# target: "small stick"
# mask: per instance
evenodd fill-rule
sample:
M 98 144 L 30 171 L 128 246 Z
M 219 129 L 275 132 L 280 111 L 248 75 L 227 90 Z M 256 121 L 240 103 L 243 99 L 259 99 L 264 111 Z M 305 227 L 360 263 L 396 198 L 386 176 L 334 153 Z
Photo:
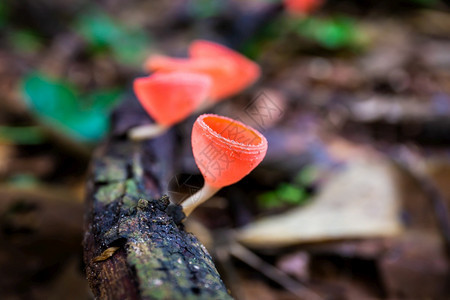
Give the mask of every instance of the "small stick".
M 303 286 L 302 284 L 296 281 L 290 277 L 285 273 L 279 269 L 261 259 L 261 258 L 240 244 L 238 243 L 234 243 L 229 246 L 230 254 L 259 271 L 269 278 L 273 280 L 295 295 L 303 299 L 317 300 L 322 299 L 319 295 Z

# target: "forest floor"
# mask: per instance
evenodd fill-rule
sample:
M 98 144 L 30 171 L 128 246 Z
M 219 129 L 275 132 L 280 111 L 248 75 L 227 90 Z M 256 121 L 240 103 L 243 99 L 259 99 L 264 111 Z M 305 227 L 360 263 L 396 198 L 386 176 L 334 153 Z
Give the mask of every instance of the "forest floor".
M 194 213 L 185 225 L 208 249 L 233 296 L 238 299 L 297 299 L 306 293 L 313 293 L 327 299 L 392 299 L 449 299 L 450 226 L 450 11 L 445 1 L 329 1 L 312 15 L 298 16 L 287 13 L 277 1 L 223 1 L 214 5 L 199 1 L 144 1 L 106 0 L 94 5 L 87 1 L 7 0 L 0 3 L 0 245 L 0 287 L 3 299 L 91 299 L 82 262 L 82 247 L 85 183 L 92 151 L 108 133 L 109 113 L 130 89 L 132 79 L 143 75 L 142 64 L 147 54 L 162 53 L 173 56 L 186 56 L 187 46 L 193 39 L 209 39 L 225 44 L 249 56 L 261 66 L 262 76 L 256 84 L 242 93 L 212 108 L 211 112 L 239 119 L 261 131 L 269 141 L 269 150 L 263 163 L 241 182 L 224 189 Z M 180 161 L 178 174 L 174 174 L 167 191 L 173 201 L 181 201 L 203 184 L 191 153 L 190 134 L 195 115 L 175 128 L 181 146 L 176 150 Z M 27 97 L 40 100 L 39 104 L 24 101 Z

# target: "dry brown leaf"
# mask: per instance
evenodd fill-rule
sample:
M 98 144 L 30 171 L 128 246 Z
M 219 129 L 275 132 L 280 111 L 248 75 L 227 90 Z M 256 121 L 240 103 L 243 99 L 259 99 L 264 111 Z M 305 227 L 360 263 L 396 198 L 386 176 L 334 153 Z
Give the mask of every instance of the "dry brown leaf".
M 93 262 L 100 262 L 105 260 L 111 257 L 119 248 L 120 247 L 111 247 L 102 252 L 102 254 L 94 258 L 93 257 Z
M 246 245 L 258 247 L 277 247 L 309 242 L 354 238 L 382 237 L 398 235 L 401 231 L 402 227 L 398 218 L 400 204 L 396 182 L 396 176 L 393 166 L 381 159 L 352 163 L 344 170 L 334 176 L 317 196 L 309 205 L 295 209 L 280 215 L 268 217 L 255 222 L 238 231 L 238 240 Z

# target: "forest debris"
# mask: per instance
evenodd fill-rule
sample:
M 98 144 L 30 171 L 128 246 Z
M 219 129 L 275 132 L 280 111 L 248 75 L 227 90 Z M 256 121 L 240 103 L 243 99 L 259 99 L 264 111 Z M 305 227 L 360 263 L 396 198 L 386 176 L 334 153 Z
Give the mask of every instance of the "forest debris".
M 440 159 L 434 159 L 432 160 L 427 160 L 425 168 L 426 168 L 426 172 L 431 178 L 440 190 L 447 201 L 447 205 L 450 206 L 450 187 L 447 182 L 450 182 L 450 160 Z
M 374 149 L 369 146 L 362 144 L 358 144 L 351 141 L 347 139 L 333 135 L 328 136 L 322 136 L 326 141 L 326 150 L 332 160 L 337 162 L 342 163 L 350 162 L 356 159 L 357 160 L 366 159 L 372 157 L 379 157 L 380 155 Z
M 7 299 L 10 294 L 20 298 L 33 299 L 50 299 L 49 293 L 43 285 L 48 283 L 52 275 L 57 273 L 70 259 L 79 255 L 82 233 L 83 205 L 69 194 L 67 186 L 40 185 L 28 187 L 0 184 L 0 238 L 2 242 L 0 246 L 0 288 L 3 298 Z M 40 293 L 46 293 L 43 297 L 30 297 L 30 289 Z
M 310 256 L 309 256 L 308 252 L 304 251 L 300 251 L 295 253 L 294 253 L 283 256 L 277 261 L 276 266 L 278 268 L 287 274 L 295 276 L 298 280 L 303 282 L 308 281 L 310 276 L 309 271 Z
M 300 243 L 340 239 L 353 238 L 385 237 L 394 236 L 400 233 L 402 229 L 399 219 L 399 204 L 398 189 L 396 185 L 397 180 L 393 167 L 385 161 L 376 159 L 369 161 L 352 163 L 344 170 L 336 175 L 323 189 L 310 205 L 298 208 L 283 214 L 262 219 L 241 229 L 238 233 L 238 239 L 246 245 L 257 247 L 276 247 L 292 245 Z
M 52 281 L 47 284 L 33 288 L 31 299 L 37 299 L 56 300 L 63 299 L 68 300 L 93 299 L 92 294 L 90 291 L 88 284 L 80 267 L 78 257 L 71 257 L 58 274 Z
M 435 69 L 435 72 L 441 72 L 448 73 L 450 65 L 450 53 L 448 49 L 450 48 L 450 42 L 444 40 L 437 42 L 433 40 L 429 40 L 420 47 L 424 50 L 420 52 L 422 56 L 421 58 L 430 69 Z
M 438 235 L 428 231 L 411 231 L 401 237 L 379 262 L 382 277 L 390 299 L 398 298 L 417 299 L 436 299 L 445 294 L 449 266 L 443 248 L 442 240 Z
M 238 243 L 233 243 L 229 248 L 230 254 L 247 264 L 254 268 L 269 278 L 273 280 L 292 293 L 297 296 L 301 299 L 310 299 L 312 300 L 321 299 L 321 297 L 313 291 L 308 289 L 298 282 L 289 277 L 288 275 L 274 266 L 266 262 L 254 253 Z
M 406 32 L 403 25 L 394 21 L 387 21 L 385 22 L 378 22 L 371 24 L 367 24 L 367 28 L 372 36 L 373 46 L 366 55 L 363 56 L 359 61 L 359 68 L 366 78 L 382 78 L 395 69 L 399 69 L 406 64 L 414 49 L 411 48 L 412 40 L 411 35 Z
M 118 247 L 109 247 L 101 253 L 102 254 L 98 256 L 94 258 L 93 257 L 93 262 L 100 262 L 105 260 L 109 258 L 114 255 L 114 253 L 120 248 Z
M 242 287 L 243 294 L 242 298 L 248 300 L 298 300 L 298 297 L 286 291 L 277 289 L 259 280 L 253 279 L 240 279 Z
M 8 171 L 10 163 L 11 158 L 13 155 L 14 150 L 12 146 L 7 144 L 0 144 L 0 176 L 3 176 Z
M 352 119 L 361 122 L 368 122 L 382 120 L 393 123 L 408 120 L 426 120 L 432 118 L 435 112 L 432 109 L 431 103 L 420 101 L 420 99 L 414 98 L 409 99 L 393 97 L 383 97 L 377 96 L 366 100 L 354 103 L 351 109 L 352 113 Z
M 333 254 L 348 258 L 360 258 L 370 260 L 376 259 L 388 249 L 392 243 L 390 238 L 376 238 L 372 239 L 355 240 L 347 241 L 341 241 L 331 242 L 323 244 L 316 244 L 308 245 L 305 249 L 309 253 L 313 255 L 329 254 Z
M 428 9 L 429 10 L 423 10 L 416 14 L 412 19 L 412 24 L 418 32 L 420 32 L 434 36 L 448 37 L 450 33 L 450 14 L 447 12 Z

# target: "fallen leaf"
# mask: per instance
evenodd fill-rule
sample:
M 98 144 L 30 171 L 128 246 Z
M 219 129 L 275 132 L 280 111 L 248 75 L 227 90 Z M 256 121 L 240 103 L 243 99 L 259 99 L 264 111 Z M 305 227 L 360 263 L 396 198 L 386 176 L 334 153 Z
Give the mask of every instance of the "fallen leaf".
M 94 258 L 93 257 L 93 262 L 98 262 L 103 261 L 111 257 L 119 248 L 120 247 L 111 247 L 103 251 L 101 255 Z
M 310 205 L 295 209 L 283 214 L 262 219 L 247 226 L 238 231 L 238 240 L 249 246 L 264 247 L 278 247 L 310 242 L 352 238 L 386 237 L 400 234 L 402 227 L 398 218 L 400 202 L 398 194 L 397 181 L 393 166 L 381 159 L 373 159 L 350 164 L 327 183 L 315 199 L 311 200 Z

